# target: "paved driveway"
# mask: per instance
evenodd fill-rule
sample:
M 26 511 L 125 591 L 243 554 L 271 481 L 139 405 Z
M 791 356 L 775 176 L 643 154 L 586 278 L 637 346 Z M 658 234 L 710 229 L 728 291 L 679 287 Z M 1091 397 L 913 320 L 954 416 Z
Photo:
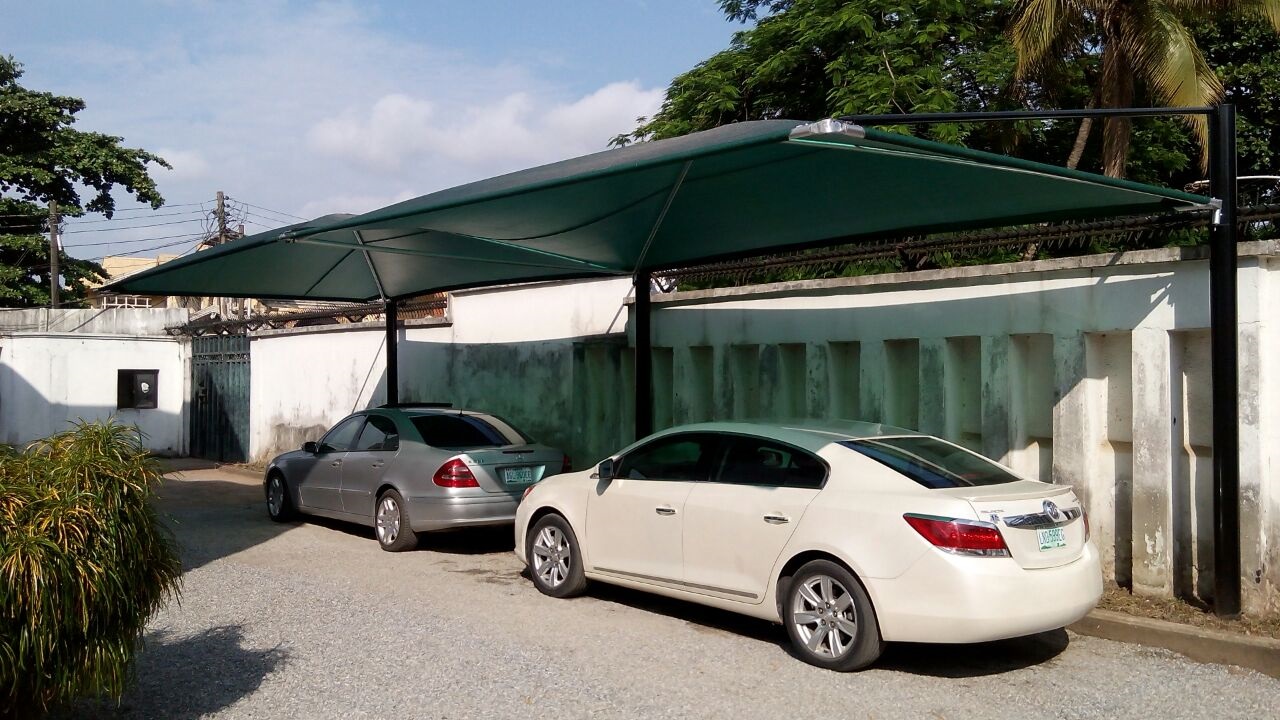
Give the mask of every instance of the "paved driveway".
M 163 487 L 164 507 L 173 519 L 187 565 L 182 602 L 155 618 L 139 668 L 139 685 L 119 712 L 84 708 L 83 715 L 158 718 L 664 718 L 668 717 L 1011 718 L 1271 718 L 1280 706 L 1280 682 L 1246 670 L 1192 663 L 1169 653 L 1061 632 L 978 646 L 893 645 L 873 670 L 845 675 L 814 669 L 790 657 L 782 628 L 722 612 L 595 584 L 587 597 L 564 602 L 541 596 L 519 573 L 508 530 L 463 532 L 437 537 L 416 553 L 382 553 L 368 530 L 327 521 L 277 525 L 267 521 L 256 479 L 222 471 L 190 471 Z

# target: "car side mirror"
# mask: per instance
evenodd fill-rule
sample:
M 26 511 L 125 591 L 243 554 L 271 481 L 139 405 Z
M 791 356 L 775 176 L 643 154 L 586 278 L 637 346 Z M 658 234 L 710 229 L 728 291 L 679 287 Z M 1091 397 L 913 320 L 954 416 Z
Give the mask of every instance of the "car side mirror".
M 305 452 L 312 454 L 319 454 L 319 448 L 317 443 L 313 441 L 308 441 L 303 444 L 302 449 Z
M 614 478 L 615 464 L 613 459 L 610 458 L 603 461 L 598 465 L 597 472 L 597 478 L 601 480 L 610 480 Z

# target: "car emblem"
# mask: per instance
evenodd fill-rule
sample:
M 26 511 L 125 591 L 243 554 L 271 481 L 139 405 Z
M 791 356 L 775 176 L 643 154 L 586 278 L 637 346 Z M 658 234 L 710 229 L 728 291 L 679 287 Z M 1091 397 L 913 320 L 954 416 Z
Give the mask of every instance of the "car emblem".
M 1056 522 L 1060 521 L 1063 516 L 1060 510 L 1056 504 L 1049 500 L 1045 500 L 1043 503 L 1043 511 L 1051 519 Z

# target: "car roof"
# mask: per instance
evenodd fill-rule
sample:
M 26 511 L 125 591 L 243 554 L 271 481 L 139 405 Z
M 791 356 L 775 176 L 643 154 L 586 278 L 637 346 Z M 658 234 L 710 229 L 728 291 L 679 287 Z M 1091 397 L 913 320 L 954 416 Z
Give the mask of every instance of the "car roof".
M 715 432 L 752 435 L 781 441 L 814 452 L 834 442 L 875 437 L 884 437 L 922 434 L 915 431 L 881 423 L 846 420 L 795 419 L 791 420 L 752 420 L 698 423 L 676 426 L 656 433 L 654 437 L 681 432 Z

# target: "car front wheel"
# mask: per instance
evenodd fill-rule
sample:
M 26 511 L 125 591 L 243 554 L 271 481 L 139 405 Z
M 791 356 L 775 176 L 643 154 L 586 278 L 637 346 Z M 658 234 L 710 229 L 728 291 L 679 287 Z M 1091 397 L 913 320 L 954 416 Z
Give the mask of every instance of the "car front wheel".
M 869 598 L 859 582 L 845 567 L 827 560 L 816 560 L 803 565 L 791 579 L 786 588 L 783 620 L 795 650 L 801 659 L 816 666 L 838 671 L 852 671 L 867 667 L 879 657 L 884 647 L 875 613 Z
M 284 476 L 275 470 L 268 478 L 265 489 L 267 508 L 270 519 L 277 522 L 285 522 L 293 519 L 295 513 Z
M 529 531 L 526 542 L 526 555 L 532 580 L 539 591 L 552 597 L 567 598 L 582 594 L 587 584 L 577 539 L 567 521 L 559 514 L 549 514 L 538 520 Z
M 417 534 L 412 530 L 409 515 L 402 496 L 396 490 L 388 490 L 379 497 L 376 507 L 375 518 L 375 533 L 382 549 L 391 552 L 400 552 L 414 549 L 418 543 Z

